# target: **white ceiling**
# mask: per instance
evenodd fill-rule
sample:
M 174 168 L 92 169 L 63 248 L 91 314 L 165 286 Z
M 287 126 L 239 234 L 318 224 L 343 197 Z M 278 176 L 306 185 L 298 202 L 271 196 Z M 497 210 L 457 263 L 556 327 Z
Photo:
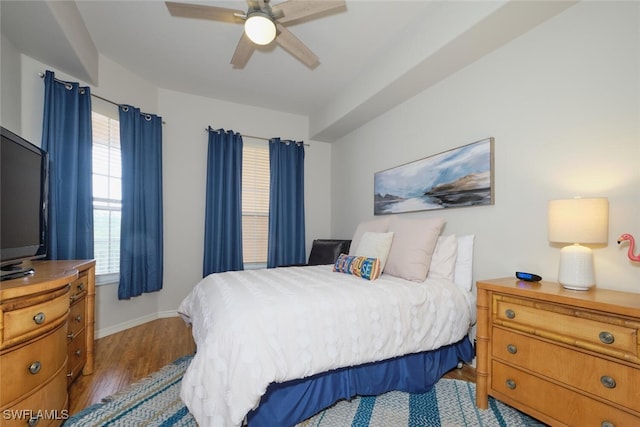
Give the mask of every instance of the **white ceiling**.
M 163 2 L 79 2 L 78 6 L 96 46 L 100 52 L 161 87 L 283 111 L 307 115 L 326 102 L 351 81 L 376 57 L 379 45 L 386 45 L 428 3 L 414 2 L 397 7 L 389 2 L 350 2 L 347 11 L 288 27 L 300 39 L 320 57 L 321 65 L 311 71 L 274 43 L 255 52 L 244 69 L 233 69 L 230 61 L 243 30 L 242 25 L 194 19 L 171 17 Z M 247 9 L 244 0 L 230 2 L 212 1 L 207 4 L 242 10 Z M 374 27 L 384 27 L 389 31 L 379 31 Z
M 321 64 L 312 71 L 275 44 L 256 50 L 244 69 L 233 69 L 230 60 L 243 30 L 241 25 L 194 19 L 171 17 L 163 1 L 78 1 L 74 2 L 4 1 L 0 2 L 1 32 L 24 53 L 97 86 L 97 51 L 159 87 L 238 103 L 309 116 L 311 137 L 320 140 L 334 140 L 380 113 L 472 62 L 569 6 L 571 2 L 474 1 L 470 2 L 421 0 L 417 1 L 347 0 L 347 10 L 287 27 L 320 57 Z M 203 2 L 178 0 L 245 10 L 245 0 Z

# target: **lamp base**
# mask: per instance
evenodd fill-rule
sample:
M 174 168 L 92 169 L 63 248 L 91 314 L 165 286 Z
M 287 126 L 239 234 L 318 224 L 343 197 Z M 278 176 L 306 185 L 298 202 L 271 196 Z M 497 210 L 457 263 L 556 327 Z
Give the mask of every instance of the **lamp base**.
M 591 249 L 577 244 L 564 247 L 561 251 L 558 280 L 561 285 L 567 289 L 584 291 L 588 290 L 595 285 L 595 279 L 592 253 Z
M 591 289 L 591 288 L 596 285 L 591 285 L 586 287 L 572 286 L 573 285 L 562 284 L 562 287 L 569 290 L 583 291 L 587 291 Z

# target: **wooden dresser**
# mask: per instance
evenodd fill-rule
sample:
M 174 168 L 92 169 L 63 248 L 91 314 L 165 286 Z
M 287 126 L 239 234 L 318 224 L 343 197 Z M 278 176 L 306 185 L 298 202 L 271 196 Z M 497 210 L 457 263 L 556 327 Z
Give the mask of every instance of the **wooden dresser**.
M 594 288 L 588 291 L 568 291 L 556 283 L 547 282 L 533 283 L 506 278 L 478 282 L 477 377 L 477 407 L 486 409 L 489 395 L 552 426 L 609 427 L 640 426 L 640 294 L 621 292 Z
M 0 282 L 0 424 L 4 426 L 22 425 L 59 426 L 68 416 L 68 387 L 81 370 L 85 375 L 93 372 L 94 315 L 95 299 L 95 260 L 81 261 L 41 261 L 32 263 L 36 273 L 27 277 Z

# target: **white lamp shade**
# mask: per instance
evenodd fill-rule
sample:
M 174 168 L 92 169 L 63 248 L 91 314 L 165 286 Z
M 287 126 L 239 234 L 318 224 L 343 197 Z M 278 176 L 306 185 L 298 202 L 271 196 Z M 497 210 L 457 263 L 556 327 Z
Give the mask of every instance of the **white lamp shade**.
M 257 12 L 250 15 L 245 22 L 245 32 L 251 41 L 259 45 L 266 45 L 275 39 L 276 33 L 276 27 L 272 20 L 267 15 Z
M 554 200 L 549 202 L 548 217 L 548 228 L 549 240 L 553 242 L 574 243 L 561 249 L 558 280 L 565 288 L 575 290 L 587 290 L 595 284 L 595 276 L 593 262 L 592 250 L 579 244 L 607 243 L 608 237 L 608 200 L 604 198 L 573 198 L 575 199 Z
M 600 243 L 607 243 L 608 237 L 608 200 L 604 198 L 572 198 L 574 199 L 553 200 L 549 202 L 548 219 L 548 227 L 549 241 L 554 242 L 589 244 Z

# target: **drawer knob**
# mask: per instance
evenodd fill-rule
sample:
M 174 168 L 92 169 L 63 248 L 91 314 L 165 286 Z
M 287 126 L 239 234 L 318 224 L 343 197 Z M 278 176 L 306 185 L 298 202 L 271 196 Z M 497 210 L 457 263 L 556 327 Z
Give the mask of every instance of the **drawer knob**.
M 79 316 L 76 316 L 74 320 L 77 322 L 81 322 L 82 318 L 81 315 L 77 315 Z
M 507 309 L 505 312 L 505 316 L 509 319 L 514 319 L 516 315 L 515 311 L 514 311 L 511 309 Z
M 41 415 L 39 415 L 29 418 L 28 422 L 27 423 L 28 427 L 35 427 L 39 422 L 42 417 Z
M 30 373 L 35 375 L 36 374 L 41 370 L 41 363 L 40 361 L 36 361 L 31 364 L 30 364 L 28 369 Z
M 608 332 L 604 331 L 602 332 L 600 332 L 599 337 L 600 341 L 605 344 L 612 344 L 615 340 L 614 335 Z
M 74 334 L 71 332 L 67 334 L 67 337 L 69 341 L 73 340 L 74 338 Z
M 511 344 L 510 344 L 508 345 L 507 346 L 507 351 L 511 354 L 516 354 L 517 352 L 517 347 L 515 345 Z
M 506 382 L 507 389 L 508 388 L 512 390 L 516 389 L 516 383 L 515 381 L 511 379 L 507 379 Z
M 616 382 L 612 377 L 608 376 L 602 376 L 600 379 L 602 385 L 607 388 L 612 389 L 616 387 Z
M 603 421 L 601 424 L 601 427 L 615 427 L 615 425 L 611 422 L 607 421 Z
M 73 376 L 73 371 L 69 371 L 66 376 L 69 378 L 72 378 Z
M 79 349 L 77 350 L 76 350 L 74 354 L 78 357 L 80 357 L 82 353 L 83 352 Z
M 38 312 L 33 318 L 34 322 L 39 325 L 43 323 L 44 323 L 46 317 L 44 313 L 42 312 Z
M 83 291 L 85 287 L 84 284 L 85 283 L 80 283 L 77 287 L 77 288 L 79 291 Z

